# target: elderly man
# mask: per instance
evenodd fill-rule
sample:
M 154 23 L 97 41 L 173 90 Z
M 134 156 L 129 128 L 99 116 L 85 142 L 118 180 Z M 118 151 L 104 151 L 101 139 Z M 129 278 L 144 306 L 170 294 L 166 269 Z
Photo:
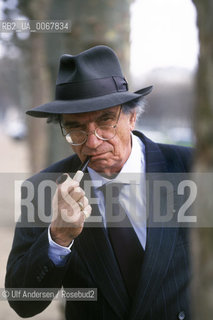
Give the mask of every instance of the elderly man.
M 144 96 L 151 92 L 152 87 L 148 87 L 133 93 L 129 93 L 127 83 L 122 73 L 118 59 L 113 50 L 105 46 L 96 46 L 77 55 L 62 55 L 56 87 L 56 100 L 28 111 L 29 116 L 44 117 L 59 122 L 62 132 L 74 151 L 74 155 L 55 164 L 29 179 L 35 188 L 46 179 L 57 181 L 56 189 L 53 197 L 46 195 L 45 210 L 52 213 L 50 223 L 44 226 L 39 224 L 40 204 L 36 192 L 33 199 L 34 211 L 34 225 L 28 221 L 30 207 L 22 208 L 21 222 L 17 224 L 12 250 L 9 256 L 6 279 L 6 288 L 92 288 L 97 289 L 97 299 L 92 301 L 88 298 L 80 301 L 66 299 L 66 319 L 115 319 L 145 319 L 190 319 L 188 295 L 190 272 L 187 249 L 188 249 L 187 231 L 176 224 L 166 228 L 161 219 L 156 227 L 152 226 L 155 195 L 147 198 L 148 188 L 145 182 L 147 176 L 152 173 L 163 174 L 188 172 L 192 152 L 187 148 L 158 144 L 151 141 L 140 132 L 134 130 L 137 114 Z M 16 301 L 9 301 L 11 305 L 20 316 L 27 317 L 35 315 L 45 309 L 52 300 L 24 301 L 20 299 Z M 83 175 L 71 178 L 67 173 L 75 173 L 82 162 L 87 173 L 83 178 L 84 185 L 79 185 Z M 161 201 L 165 210 L 166 199 L 162 196 Z M 91 182 L 92 188 L 87 188 L 86 182 Z M 92 189 L 92 195 L 87 191 Z M 50 177 L 51 172 L 56 174 Z

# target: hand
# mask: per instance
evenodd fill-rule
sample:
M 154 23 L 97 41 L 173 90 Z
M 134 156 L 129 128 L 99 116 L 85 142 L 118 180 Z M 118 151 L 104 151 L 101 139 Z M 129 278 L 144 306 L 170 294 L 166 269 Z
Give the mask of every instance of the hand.
M 83 189 L 79 187 L 79 182 L 76 181 L 70 178 L 69 174 L 65 174 L 67 175 L 65 182 L 59 184 L 54 195 L 52 203 L 53 213 L 53 219 L 51 223 L 50 230 L 52 239 L 58 244 L 63 246 L 67 246 L 82 232 L 84 224 L 85 218 L 89 217 L 91 213 L 92 209 L 86 197 Z

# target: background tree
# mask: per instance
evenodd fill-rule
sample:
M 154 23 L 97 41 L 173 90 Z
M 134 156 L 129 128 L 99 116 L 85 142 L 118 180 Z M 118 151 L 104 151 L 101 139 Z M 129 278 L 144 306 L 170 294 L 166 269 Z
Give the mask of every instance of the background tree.
M 197 139 L 197 149 L 195 169 L 199 172 L 207 172 L 210 184 L 208 190 L 206 186 L 206 180 L 203 173 L 202 179 L 199 179 L 198 190 L 198 197 L 197 216 L 205 215 L 207 217 L 212 217 L 213 211 L 212 193 L 213 187 L 213 180 L 212 178 L 213 170 L 213 84 L 213 22 L 212 18 L 213 12 L 213 4 L 212 0 L 193 0 L 197 9 L 200 46 L 200 50 L 199 65 L 196 82 L 196 106 L 195 127 Z M 198 320 L 208 320 L 212 318 L 213 310 L 213 256 L 212 252 L 213 242 L 213 234 L 211 224 L 208 228 L 192 229 L 193 258 L 194 276 L 193 288 L 194 302 L 193 306 L 194 312 L 193 319 Z
M 26 98 L 24 101 L 27 109 L 36 106 L 54 99 L 55 91 L 55 84 L 58 68 L 59 57 L 64 53 L 76 54 L 92 46 L 100 44 L 105 44 L 111 46 L 118 54 L 125 74 L 128 78 L 129 54 L 129 48 L 130 14 L 129 7 L 132 0 L 104 0 L 100 1 L 94 0 L 89 1 L 85 0 L 63 0 L 63 5 L 58 0 L 44 0 L 30 1 L 18 0 L 18 7 L 11 10 L 7 10 L 7 16 L 14 19 L 18 16 L 24 16 L 30 20 L 71 20 L 72 25 L 72 29 L 71 33 L 30 33 L 28 39 L 20 41 L 15 34 L 13 42 L 24 52 L 24 60 L 27 71 L 27 81 L 30 88 L 30 96 L 24 89 L 23 94 Z M 30 158 L 31 169 L 34 173 L 51 163 L 69 155 L 72 151 L 61 135 L 59 127 L 54 125 L 46 126 L 46 121 L 41 119 L 36 119 L 28 117 Z

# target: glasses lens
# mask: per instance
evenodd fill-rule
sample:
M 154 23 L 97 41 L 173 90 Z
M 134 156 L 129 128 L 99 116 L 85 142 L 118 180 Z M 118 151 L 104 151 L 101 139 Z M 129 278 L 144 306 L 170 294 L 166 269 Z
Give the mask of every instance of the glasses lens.
M 79 145 L 83 144 L 86 140 L 87 139 L 87 135 L 84 131 L 76 130 L 77 131 L 72 131 L 67 134 L 66 137 L 67 142 L 73 145 Z
M 71 131 L 66 135 L 66 139 L 69 144 L 74 145 L 80 145 L 87 141 L 87 133 L 83 131 L 79 130 L 73 130 L 75 131 Z M 105 125 L 107 126 L 101 126 L 96 128 L 95 133 L 98 138 L 102 140 L 109 140 L 113 138 L 116 134 L 116 126 L 109 126 Z
M 113 138 L 116 134 L 116 127 L 114 126 L 101 126 L 95 129 L 97 137 L 103 140 L 109 140 Z

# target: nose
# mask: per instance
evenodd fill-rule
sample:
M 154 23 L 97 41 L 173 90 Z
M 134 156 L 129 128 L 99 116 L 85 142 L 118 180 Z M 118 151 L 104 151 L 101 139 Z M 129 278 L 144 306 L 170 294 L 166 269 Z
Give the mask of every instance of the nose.
M 88 131 L 87 141 L 85 142 L 85 146 L 90 149 L 96 149 L 99 145 L 103 143 L 103 140 L 102 140 L 97 137 L 96 136 L 94 132 L 94 130 L 89 132 Z
M 95 130 L 97 126 L 94 122 L 89 122 L 87 128 L 87 132 L 88 136 L 87 137 L 87 141 L 85 142 L 85 146 L 90 149 L 96 149 L 103 141 L 101 139 L 97 138 L 97 136 L 95 134 Z

